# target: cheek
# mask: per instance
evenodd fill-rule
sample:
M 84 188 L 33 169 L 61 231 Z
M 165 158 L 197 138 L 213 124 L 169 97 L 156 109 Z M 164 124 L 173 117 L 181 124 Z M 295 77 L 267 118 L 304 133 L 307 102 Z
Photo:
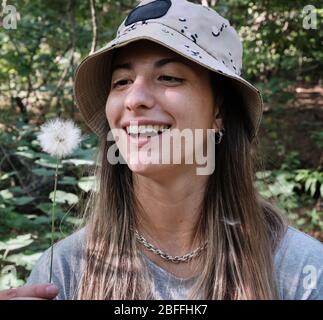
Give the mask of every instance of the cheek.
M 190 128 L 195 129 L 210 128 L 213 120 L 213 106 L 210 102 L 205 99 L 195 98 L 197 97 L 191 97 L 191 99 L 188 99 L 188 102 L 184 104 L 183 103 L 179 109 L 173 112 L 177 115 L 178 123 L 183 128 Z
M 211 128 L 214 118 L 215 107 L 214 104 L 213 99 L 209 94 L 209 92 L 201 92 L 201 94 L 200 98 L 196 103 L 195 105 L 196 107 L 194 111 L 195 112 L 195 116 L 201 128 Z
M 209 88 L 204 88 L 201 86 L 196 87 L 191 87 L 183 92 L 170 91 L 163 97 L 165 98 L 163 102 L 164 110 L 170 114 L 174 119 L 177 127 L 181 129 L 188 128 L 211 128 L 213 119 L 214 109 L 213 95 Z
M 120 108 L 118 108 L 117 101 L 112 97 L 108 97 L 105 108 L 105 114 L 109 124 L 110 128 L 114 128 L 115 127 L 119 117 L 120 117 L 119 112 L 120 114 Z
M 179 128 L 185 128 L 190 127 L 191 121 L 193 114 L 194 110 L 193 105 L 190 94 L 186 91 L 184 92 L 168 91 L 160 100 L 163 107 L 163 111 L 169 114 L 173 118 L 175 126 Z

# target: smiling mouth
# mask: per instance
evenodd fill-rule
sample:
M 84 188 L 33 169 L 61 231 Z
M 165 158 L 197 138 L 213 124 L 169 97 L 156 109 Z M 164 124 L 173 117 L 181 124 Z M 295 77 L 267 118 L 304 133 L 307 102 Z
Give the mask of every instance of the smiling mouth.
M 171 127 L 171 125 L 143 125 L 137 126 L 131 125 L 124 128 L 127 133 L 128 136 L 135 138 L 148 138 L 163 134 L 165 132 L 169 131 Z

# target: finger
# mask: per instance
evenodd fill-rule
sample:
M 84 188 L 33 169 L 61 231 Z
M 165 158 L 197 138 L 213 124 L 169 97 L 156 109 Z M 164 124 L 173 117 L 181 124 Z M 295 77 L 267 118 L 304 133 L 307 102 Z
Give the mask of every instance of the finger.
M 0 291 L 0 300 L 8 300 L 17 296 L 17 292 L 15 291 L 18 291 L 14 288 L 10 289 L 8 289 Z
M 16 288 L 16 296 L 13 298 L 26 297 L 32 297 L 37 298 L 52 299 L 57 296 L 59 290 L 56 285 L 50 284 L 38 284 L 34 285 L 27 285 L 20 287 Z
M 49 300 L 47 299 L 40 298 L 30 297 L 18 297 L 10 299 L 11 300 Z

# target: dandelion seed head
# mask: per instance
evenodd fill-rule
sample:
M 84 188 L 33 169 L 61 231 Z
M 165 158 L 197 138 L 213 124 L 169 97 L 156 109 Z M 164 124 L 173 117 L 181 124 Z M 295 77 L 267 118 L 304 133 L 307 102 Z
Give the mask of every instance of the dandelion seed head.
M 44 152 L 56 157 L 61 158 L 71 154 L 79 145 L 81 141 L 81 131 L 75 124 L 72 120 L 64 120 L 58 118 L 50 120 L 43 124 L 40 129 L 40 133 L 38 134 L 38 138 L 40 145 Z

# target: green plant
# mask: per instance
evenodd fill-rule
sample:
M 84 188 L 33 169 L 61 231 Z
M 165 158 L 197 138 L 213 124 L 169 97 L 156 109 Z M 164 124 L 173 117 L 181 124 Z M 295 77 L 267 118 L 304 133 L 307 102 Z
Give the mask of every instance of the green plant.
M 23 284 L 29 274 L 32 267 L 43 251 L 51 245 L 51 235 L 50 231 L 51 221 L 51 193 L 54 184 L 53 175 L 55 164 L 55 159 L 41 152 L 36 137 L 37 127 L 23 124 L 19 129 L 0 132 L 0 250 L 0 290 L 6 288 Z M 60 164 L 58 172 L 58 184 L 60 191 L 56 195 L 55 223 L 56 231 L 53 235 L 56 242 L 72 232 L 82 222 L 78 217 L 78 204 L 93 185 L 93 177 L 84 175 L 87 168 L 93 164 L 94 151 L 97 141 L 95 134 L 86 135 L 79 148 L 67 159 Z
M 305 216 L 309 218 L 309 222 L 308 226 L 307 226 L 309 230 L 314 229 L 323 230 L 323 211 L 318 211 L 315 209 L 310 210 L 305 212 Z
M 280 208 L 289 219 L 290 223 L 303 230 L 309 232 L 317 231 L 323 235 L 323 220 L 322 222 L 323 212 L 315 208 L 318 199 L 322 198 L 322 173 L 316 170 L 302 169 L 296 169 L 289 171 L 280 169 L 280 170 L 257 172 L 255 184 L 260 194 L 265 198 L 272 202 Z M 288 164 L 285 163 L 280 167 L 285 168 L 289 168 Z M 294 162 L 295 153 L 288 161 Z
M 305 191 L 310 193 L 310 194 L 313 198 L 317 193 L 322 199 L 323 197 L 323 172 L 318 171 L 314 171 L 307 169 L 298 169 L 300 170 L 296 170 L 295 181 L 300 182 L 304 184 Z
M 317 130 L 319 131 L 312 131 L 311 130 L 310 135 L 313 140 L 318 146 L 319 148 L 323 149 L 323 131 L 321 130 Z

